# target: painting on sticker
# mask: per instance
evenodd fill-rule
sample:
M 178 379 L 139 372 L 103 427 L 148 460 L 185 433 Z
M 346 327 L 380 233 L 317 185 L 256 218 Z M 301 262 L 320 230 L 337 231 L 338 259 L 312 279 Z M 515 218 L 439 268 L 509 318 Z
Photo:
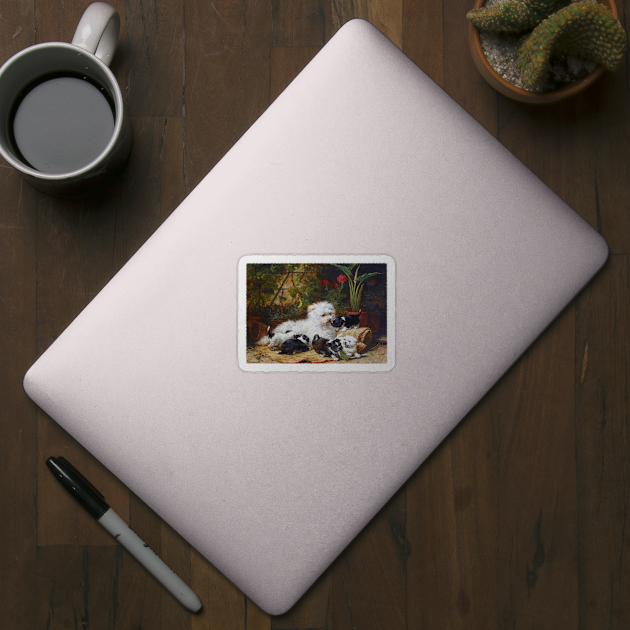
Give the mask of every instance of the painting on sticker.
M 375 257 L 353 261 L 345 257 L 332 258 L 290 257 L 247 257 L 243 260 L 240 280 L 244 286 L 241 305 L 245 310 L 245 325 L 238 333 L 246 338 L 240 340 L 246 364 L 263 366 L 271 364 L 306 368 L 310 365 L 330 366 L 334 369 L 352 369 L 361 366 L 391 366 L 389 334 L 392 330 L 389 284 L 393 277 L 393 262 L 388 264 L 388 257 Z

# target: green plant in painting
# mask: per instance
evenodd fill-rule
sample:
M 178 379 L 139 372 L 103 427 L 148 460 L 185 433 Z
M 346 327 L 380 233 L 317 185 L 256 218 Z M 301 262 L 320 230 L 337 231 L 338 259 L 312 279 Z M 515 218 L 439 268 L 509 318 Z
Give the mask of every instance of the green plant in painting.
M 333 265 L 343 272 L 343 276 L 338 277 L 339 283 L 347 282 L 349 290 L 351 311 L 358 312 L 360 308 L 364 282 L 369 278 L 380 274 L 377 272 L 372 272 L 358 276 L 360 265 L 356 264 L 345 265 L 335 264 Z

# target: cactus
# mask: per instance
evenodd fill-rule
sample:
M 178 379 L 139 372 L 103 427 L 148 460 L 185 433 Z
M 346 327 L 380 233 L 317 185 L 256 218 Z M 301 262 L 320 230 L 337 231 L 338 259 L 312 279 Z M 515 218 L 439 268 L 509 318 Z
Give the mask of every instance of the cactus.
M 600 64 L 610 70 L 614 70 L 621 62 L 624 56 L 627 40 L 625 32 L 614 14 L 607 8 L 595 2 L 585 0 L 568 5 L 541 22 L 524 40 L 518 51 L 517 68 L 523 79 L 528 85 L 533 85 L 543 78 L 548 66 L 549 60 L 554 53 L 562 53 L 571 55 Z
M 483 30 L 513 33 L 519 32 L 533 28 L 555 11 L 566 4 L 570 0 L 506 0 L 505 2 L 469 11 L 466 16 L 474 25 Z

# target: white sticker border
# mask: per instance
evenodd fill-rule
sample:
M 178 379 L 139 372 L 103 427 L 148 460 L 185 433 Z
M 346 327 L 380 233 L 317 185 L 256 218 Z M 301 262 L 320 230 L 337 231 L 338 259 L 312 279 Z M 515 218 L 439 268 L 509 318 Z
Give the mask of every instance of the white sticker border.
M 380 372 L 393 370 L 395 363 L 395 260 L 389 255 L 246 255 L 240 258 L 238 265 L 238 281 L 237 285 L 238 295 L 237 306 L 238 312 L 237 341 L 238 361 L 240 369 L 247 372 Z M 316 364 L 310 363 L 248 363 L 246 359 L 247 355 L 247 264 L 274 264 L 331 264 L 335 263 L 382 264 L 387 264 L 387 277 L 386 281 L 387 293 L 387 363 L 356 363 L 352 361 L 329 362 Z

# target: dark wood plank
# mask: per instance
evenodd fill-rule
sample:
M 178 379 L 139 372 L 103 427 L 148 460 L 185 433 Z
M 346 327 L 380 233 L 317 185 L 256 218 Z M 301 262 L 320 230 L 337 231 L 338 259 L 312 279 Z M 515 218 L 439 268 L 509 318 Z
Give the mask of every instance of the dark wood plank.
M 29 0 L 18 0 L 14 2 L 4 2 L 2 5 L 2 20 L 0 20 L 0 61 L 2 64 L 14 54 L 26 47 L 37 43 L 36 37 L 37 35 L 35 26 L 36 22 L 35 18 L 34 3 Z
M 211 3 L 194 2 L 186 6 L 185 85 L 186 191 L 192 190 L 269 105 L 269 48 L 271 41 L 271 11 L 268 3 L 260 0 L 243 3 L 223 0 Z
M 184 154 L 183 121 L 181 117 L 165 118 L 158 157 L 160 166 L 159 177 L 159 216 L 156 220 L 161 224 L 178 207 L 185 197 L 184 180 Z
M 37 11 L 37 43 L 53 41 L 70 42 L 72 39 L 79 21 L 86 8 L 90 3 L 78 2 L 58 3 L 53 0 L 39 0 L 35 4 Z M 125 3 L 121 0 L 112 0 L 107 3 L 114 7 L 119 13 L 121 17 L 121 35 L 120 40 L 124 42 L 125 26 Z
M 274 101 L 277 97 L 303 69 L 321 49 L 320 47 L 277 47 L 270 50 L 270 100 Z
M 99 462 L 43 412 L 39 409 L 38 414 L 38 542 L 38 546 L 59 545 L 84 545 L 115 546 L 116 542 L 60 485 L 45 465 L 47 457 L 60 455 L 64 456 L 94 484 L 103 494 L 111 505 L 116 505 L 116 511 L 128 522 L 129 513 L 128 500 L 128 492 L 125 486 L 118 480 Z
M 499 96 L 499 139 L 508 148 L 607 239 L 612 253 L 627 253 L 630 240 L 630 224 L 626 213 L 618 211 L 630 204 L 630 183 L 627 178 L 628 158 L 622 147 L 630 140 L 628 71 L 626 67 L 620 72 L 604 76 L 595 88 L 567 101 L 540 107 L 514 102 Z M 524 143 L 524 133 L 528 136 Z
M 137 561 L 131 554 L 119 546 L 117 550 L 117 566 L 115 579 L 117 588 L 116 612 L 114 630 L 126 630 L 130 628 L 142 628 L 146 627 L 158 630 L 190 630 L 194 616 L 176 601 Z M 142 530 L 137 532 L 165 561 L 170 562 L 174 557 L 173 551 L 168 552 L 166 546 L 174 540 L 168 534 L 165 538 L 158 519 L 154 523 L 150 517 L 143 519 L 138 518 Z M 175 564 L 185 580 L 189 582 L 184 565 L 190 562 L 190 557 L 185 548 Z M 134 510 L 137 514 L 137 504 Z
M 271 617 L 271 630 L 316 629 L 323 629 L 332 628 L 332 609 L 331 605 L 332 587 L 332 577 L 333 571 L 329 569 L 317 580 L 289 611 L 285 614 Z
M 239 590 L 213 566 L 193 550 L 193 573 L 192 586 L 204 603 L 204 608 L 192 618 L 192 630 L 271 630 L 271 617 L 262 610 Z
M 630 500 L 630 457 L 630 436 L 628 432 L 630 377 L 628 362 L 630 355 L 630 261 L 628 256 L 613 255 L 597 278 L 582 294 L 576 304 L 576 423 L 578 503 L 579 616 L 581 629 L 612 628 L 618 629 L 630 627 L 630 569 L 627 559 L 630 546 L 630 530 L 627 526 L 627 517 Z
M 330 24 L 331 0 L 302 0 L 298 2 L 291 0 L 272 0 L 272 36 L 271 45 L 285 47 L 304 46 L 308 47 L 321 46 L 330 38 Z
M 363 0 L 332 0 L 332 35 L 345 23 L 352 18 L 360 18 L 368 20 L 402 50 L 402 26 L 403 0 L 375 0 L 371 1 Z
M 351 630 L 355 628 L 401 630 L 406 629 L 407 609 L 406 566 L 410 550 L 406 532 L 406 489 L 404 486 L 387 504 L 342 553 L 332 566 L 332 627 L 336 630 Z
M 246 630 L 246 612 L 252 604 L 246 600 L 245 596 L 223 575 L 195 550 L 193 550 L 191 564 L 191 587 L 197 594 L 203 603 L 203 608 L 192 620 L 192 630 Z
M 183 165 L 183 143 L 181 118 L 147 117 L 132 117 L 134 136 L 134 146 L 126 169 L 121 179 L 116 206 L 113 213 L 116 222 L 110 250 L 113 254 L 113 271 L 118 271 L 146 241 L 184 198 Z
M 499 139 L 588 221 L 608 238 L 612 251 L 627 251 L 627 224 L 618 211 L 627 196 L 628 181 L 619 172 L 627 167 L 627 156 L 621 157 L 616 148 L 628 135 L 626 82 L 621 75 L 603 77 L 599 87 L 569 101 L 542 108 L 536 108 L 499 98 Z M 584 574 L 584 565 L 597 573 L 597 563 L 584 563 L 593 551 L 584 549 L 584 542 L 593 538 L 577 539 L 574 512 L 589 513 L 591 495 L 581 492 L 587 476 L 604 465 L 604 453 L 580 440 L 581 424 L 585 419 L 579 396 L 576 411 L 577 435 L 576 450 L 578 462 L 584 457 L 589 463 L 586 471 L 575 472 L 578 485 L 576 509 L 568 495 L 573 481 L 567 474 L 577 466 L 565 451 L 564 483 L 557 483 L 559 501 L 557 510 L 552 504 L 552 497 L 547 496 L 539 512 L 539 519 L 534 519 L 536 508 L 533 496 L 527 517 L 512 517 L 520 535 L 514 540 L 500 542 L 500 556 L 512 558 L 514 553 L 522 554 L 521 565 L 528 560 L 522 537 L 529 538 L 528 577 L 532 583 L 547 570 L 534 571 L 538 548 L 538 562 L 542 561 L 540 550 L 544 551 L 545 563 L 550 556 L 545 547 L 550 539 L 563 541 L 562 554 L 554 553 L 556 578 L 552 580 L 554 600 L 545 601 L 548 586 L 541 590 L 541 582 L 521 596 L 520 607 L 514 607 L 514 592 L 504 588 L 502 606 L 510 611 L 507 616 L 514 624 L 527 623 L 540 618 L 542 609 L 547 609 L 546 623 L 574 624 L 583 627 L 603 627 L 587 621 L 588 601 L 610 609 L 609 600 L 604 604 L 592 580 Z M 574 369 L 580 369 L 585 342 L 578 334 L 576 364 Z M 580 558 L 579 583 L 575 562 L 576 554 Z M 530 427 L 538 434 L 543 428 L 537 422 Z M 553 531 L 561 528 L 566 533 L 561 539 Z M 566 439 L 571 440 L 571 429 L 565 425 Z M 557 470 L 546 482 L 551 485 L 554 476 L 561 479 Z M 559 454 L 550 451 L 547 457 L 557 459 Z M 602 416 L 597 416 L 589 422 L 596 425 Z M 564 505 L 565 516 L 556 516 Z M 579 610 L 574 602 L 579 591 Z M 540 467 L 538 456 L 535 462 L 537 472 Z M 557 375 L 548 368 L 549 377 Z M 608 371 L 603 365 L 601 375 Z M 604 619 L 603 615 L 591 619 Z
M 37 204 L 38 226 L 37 245 L 38 267 L 37 316 L 37 344 L 39 353 L 43 352 L 103 287 L 114 272 L 112 257 L 115 229 L 116 206 L 122 182 L 118 181 L 114 186 L 99 198 L 91 196 L 70 202 L 39 195 Z M 107 493 L 108 498 L 123 501 L 127 489 L 114 483 L 110 473 L 95 464 L 94 460 L 41 411 L 38 426 L 38 466 L 42 492 L 38 494 L 38 519 L 41 544 L 56 544 L 73 542 L 107 544 L 104 536 L 78 505 L 74 505 L 62 494 L 44 465 L 44 460 L 51 455 L 64 455 L 89 477 L 96 487 Z
M 589 96 L 585 95 L 564 103 L 558 103 L 542 109 L 526 104 L 516 103 L 504 97 L 499 98 L 499 140 L 572 207 L 596 227 L 597 223 L 593 211 L 596 207 L 595 184 L 595 167 L 590 140 L 591 133 L 586 122 L 599 117 Z M 528 133 L 527 142 L 523 142 L 523 133 Z
M 611 252 L 622 254 L 630 254 L 630 213 L 626 211 L 630 206 L 630 188 L 628 147 L 630 143 L 630 65 L 626 62 L 617 72 L 604 75 L 589 97 L 593 103 L 590 109 L 588 119 L 583 122 L 589 134 L 582 146 L 587 151 L 593 166 L 589 181 L 595 200 L 590 204 L 587 218 L 602 234 L 607 241 Z M 572 176 L 571 181 L 577 184 L 577 178 Z M 628 2 L 621 3 L 622 12 L 624 4 L 628 8 Z M 626 20 L 630 11 L 626 8 Z
M 465 16 L 472 4 L 469 0 L 443 0 L 443 47 L 444 89 L 451 96 L 482 124 L 486 129 L 496 137 L 497 133 L 497 122 L 496 109 L 498 95 L 481 76 L 474 65 L 469 51 L 468 40 L 468 24 Z
M 125 51 L 126 62 L 127 98 L 128 113 L 132 116 L 181 116 L 183 108 L 183 51 L 184 41 L 183 18 L 184 9 L 183 0 L 142 0 L 128 3 L 126 13 L 126 37 L 128 44 Z
M 120 549 L 118 561 L 117 578 L 121 587 L 118 596 L 118 604 L 122 613 L 116 618 L 116 627 L 124 628 L 145 626 L 157 630 L 190 630 L 192 622 L 192 614 L 187 610 L 151 575 L 125 550 Z M 130 503 L 130 526 L 156 554 L 164 560 L 186 583 L 190 585 L 190 546 L 139 499 L 131 494 Z
M 408 630 L 420 630 L 424 628 L 483 628 L 496 618 L 496 591 L 497 569 L 496 552 L 497 530 L 497 510 L 498 424 L 500 388 L 495 386 L 429 458 L 407 484 L 407 532 L 411 553 L 407 564 Z
M 440 86 L 444 87 L 443 39 L 444 29 L 442 0 L 403 0 L 402 15 L 403 28 L 402 33 L 402 50 L 426 73 Z
M 0 618 L 12 620 L 14 629 L 20 630 L 34 627 L 33 610 L 27 603 L 31 597 L 36 568 L 37 512 L 36 507 L 37 485 L 37 411 L 35 405 L 27 398 L 22 386 L 22 378 L 37 357 L 35 340 L 36 334 L 35 304 L 36 300 L 36 194 L 4 160 L 0 161 L 0 292 L 0 444 L 4 445 L 2 456 L 2 478 L 0 484 L 0 537 L 3 542 L 0 548 L 0 562 L 4 568 L 0 577 L 0 586 L 3 594 L 0 598 Z
M 26 630 L 36 626 L 35 594 L 37 523 L 36 517 L 37 465 L 36 408 L 25 395 L 22 386 L 23 375 L 36 358 L 36 322 L 35 313 L 36 291 L 36 194 L 4 160 L 0 159 L 0 442 L 3 446 L 0 482 L 0 535 L 0 564 L 3 568 L 0 577 L 0 618 L 17 630 Z M 0 10 L 0 64 L 24 47 L 36 43 L 34 3 L 21 0 L 13 3 L 2 3 Z
M 574 308 L 570 305 L 506 375 L 500 384 L 501 392 L 499 435 L 497 594 L 498 598 L 497 623 L 510 628 L 576 628 L 578 623 L 577 560 L 577 534 L 575 526 L 577 515 L 575 447 L 574 322 Z
M 38 620 L 32 628 L 46 628 L 50 630 L 67 630 L 71 628 L 87 628 L 99 630 L 111 630 L 114 626 L 114 618 L 117 607 L 116 548 L 92 546 L 65 545 L 61 546 L 42 547 L 38 551 L 38 569 L 36 583 L 32 585 L 36 590 L 38 596 L 34 606 Z

